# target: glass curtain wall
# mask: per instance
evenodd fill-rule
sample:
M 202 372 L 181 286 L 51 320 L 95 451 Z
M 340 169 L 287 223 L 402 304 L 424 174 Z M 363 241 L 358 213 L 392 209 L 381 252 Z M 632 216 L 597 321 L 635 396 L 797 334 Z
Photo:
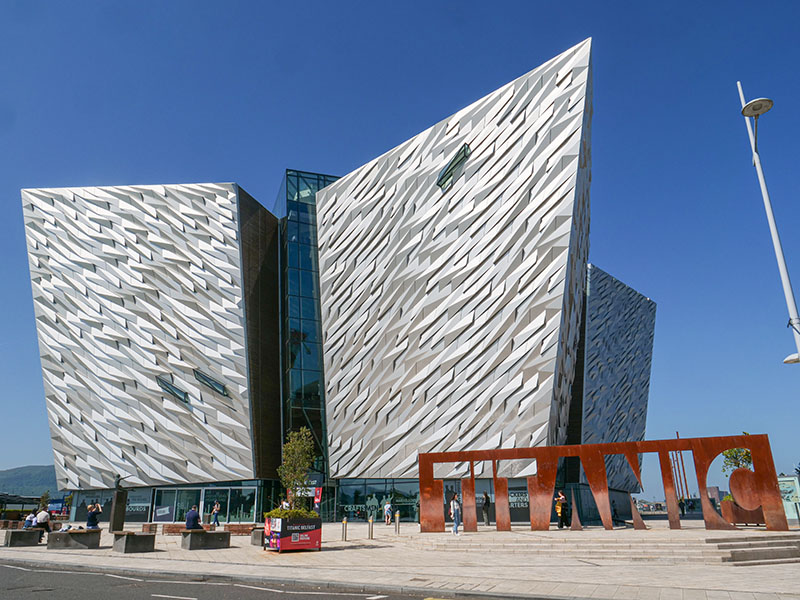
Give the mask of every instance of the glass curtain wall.
M 338 179 L 338 177 L 288 170 L 276 204 L 276 213 L 285 216 L 282 220 L 282 245 L 281 260 L 283 363 L 284 395 L 284 434 L 305 426 L 309 428 L 314 437 L 318 459 L 314 466 L 314 471 L 323 474 L 327 480 L 327 440 L 324 405 L 324 388 L 319 289 L 316 210 L 315 201 L 317 192 Z M 330 518 L 332 501 L 323 502 L 323 519 Z
M 375 522 L 383 521 L 383 507 L 387 499 L 392 503 L 392 510 L 400 512 L 401 521 L 419 522 L 419 482 L 415 479 L 344 479 L 338 481 L 336 509 L 336 519 L 340 520 L 346 516 L 349 520 L 365 520 L 372 516 Z

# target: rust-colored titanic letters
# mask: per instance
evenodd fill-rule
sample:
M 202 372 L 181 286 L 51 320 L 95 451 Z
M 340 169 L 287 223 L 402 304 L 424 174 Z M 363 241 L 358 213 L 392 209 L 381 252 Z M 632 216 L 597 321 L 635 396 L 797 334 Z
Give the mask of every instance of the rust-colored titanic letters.
M 665 493 L 670 528 L 680 529 L 678 500 L 669 455 L 669 451 L 691 451 L 693 457 L 706 529 L 736 529 L 719 515 L 709 500 L 706 484 L 709 466 L 720 453 L 730 448 L 745 448 L 751 451 L 754 470 L 738 469 L 730 476 L 730 490 L 737 503 L 747 509 L 762 507 L 768 530 L 789 530 L 777 483 L 777 477 L 767 434 L 717 437 L 509 449 L 432 453 L 419 454 L 420 518 L 421 532 L 441 532 L 445 530 L 443 487 L 442 480 L 434 480 L 434 465 L 441 463 L 469 463 L 469 474 L 461 483 L 465 531 L 477 531 L 475 501 L 474 462 L 489 461 L 493 466 L 497 530 L 511 530 L 507 479 L 497 475 L 497 460 L 537 459 L 537 474 L 527 478 L 531 530 L 548 530 L 558 462 L 559 457 L 579 457 L 605 529 L 613 529 L 604 456 L 618 454 L 624 455 L 641 485 L 638 453 L 658 453 Z

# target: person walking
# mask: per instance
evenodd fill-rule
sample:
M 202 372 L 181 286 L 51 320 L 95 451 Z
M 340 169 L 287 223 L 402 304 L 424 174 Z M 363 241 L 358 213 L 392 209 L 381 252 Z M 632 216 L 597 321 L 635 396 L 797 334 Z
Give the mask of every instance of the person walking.
M 388 498 L 384 505 L 384 512 L 385 522 L 386 526 L 391 525 L 391 519 L 392 507 L 391 502 Z
M 460 524 L 461 518 L 461 506 L 459 502 L 459 497 L 458 493 L 454 493 L 453 497 L 450 503 L 450 515 L 453 520 L 453 533 L 455 536 L 459 536 L 458 529 Z
M 220 503 L 217 500 L 214 504 L 212 511 L 212 522 L 215 526 L 219 526 L 220 522 L 219 524 L 218 516 L 221 509 Z
M 483 501 L 482 510 L 484 521 L 485 526 L 490 526 L 489 514 L 491 503 L 490 497 L 486 491 L 484 491 L 483 496 Z
M 558 517 L 558 528 L 561 529 L 566 526 L 568 526 L 567 517 L 568 510 L 567 507 L 567 500 L 563 490 L 560 490 L 554 500 L 556 513 Z
M 681 497 L 678 503 L 679 509 L 680 509 L 681 517 L 685 515 L 686 504 L 683 498 L 684 497 Z
M 102 512 L 102 508 L 100 504 L 96 503 L 97 504 L 90 504 L 87 509 L 87 520 L 86 529 L 99 529 L 99 524 L 98 522 L 99 516 Z

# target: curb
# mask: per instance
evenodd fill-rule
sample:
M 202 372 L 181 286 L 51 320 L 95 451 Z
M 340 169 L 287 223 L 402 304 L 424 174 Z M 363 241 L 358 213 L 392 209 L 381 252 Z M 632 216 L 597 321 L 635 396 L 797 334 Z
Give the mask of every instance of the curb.
M 0 564 L 39 569 L 46 563 L 49 571 L 69 571 L 128 576 L 132 577 L 159 578 L 180 581 L 219 583 L 238 583 L 271 585 L 286 585 L 335 591 L 371 594 L 412 594 L 428 597 L 432 595 L 445 598 L 466 598 L 507 600 L 511 599 L 528 600 L 591 600 L 583 597 L 471 591 L 443 588 L 408 586 L 395 586 L 383 584 L 350 584 L 338 582 L 291 578 L 245 575 L 199 574 L 186 575 L 169 571 L 159 571 L 129 567 L 121 568 L 98 565 L 54 565 L 50 562 L 27 559 L 7 559 L 0 557 Z

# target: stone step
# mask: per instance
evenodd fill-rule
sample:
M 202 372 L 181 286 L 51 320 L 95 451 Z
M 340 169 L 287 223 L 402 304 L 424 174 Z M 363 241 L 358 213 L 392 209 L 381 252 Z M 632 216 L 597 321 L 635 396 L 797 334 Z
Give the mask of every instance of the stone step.
M 753 541 L 744 541 L 715 544 L 717 548 L 727 550 L 758 548 L 783 547 L 792 545 L 792 540 L 785 540 L 777 539 L 775 540 Z M 798 540 L 795 545 L 796 547 L 800 548 L 800 540 Z
M 731 556 L 728 552 L 712 549 L 684 549 L 680 550 L 648 548 L 635 550 L 631 549 L 620 549 L 610 548 L 599 550 L 575 549 L 561 549 L 557 550 L 537 548 L 517 548 L 515 549 L 503 549 L 507 553 L 538 555 L 548 555 L 571 556 L 575 555 L 600 557 L 609 556 L 636 556 L 644 554 L 648 555 L 673 556 L 692 558 L 707 556 Z M 456 544 L 426 548 L 434 551 L 451 551 L 465 553 L 491 552 L 491 549 L 475 547 L 462 547 Z
M 704 544 L 683 544 L 679 545 L 655 543 L 647 544 L 632 544 L 607 542 L 600 544 L 587 544 L 579 543 L 568 545 L 541 543 L 495 544 L 489 543 L 482 543 L 455 538 L 451 540 L 413 544 L 413 547 L 420 549 L 456 546 L 461 549 L 509 550 L 518 549 L 525 549 L 555 551 L 575 549 L 590 551 L 614 550 L 618 549 L 635 550 L 660 549 L 679 552 L 689 549 L 701 550 L 716 549 L 724 549 Z M 781 546 L 790 545 L 785 543 L 776 544 Z
M 733 566 L 755 566 L 774 565 L 781 564 L 800 563 L 800 558 L 784 558 L 782 559 L 775 559 L 757 560 L 741 561 L 730 563 Z
M 759 541 L 788 540 L 796 541 L 800 542 L 800 533 L 773 533 L 771 534 L 751 534 L 727 537 L 714 537 L 706 538 L 704 542 L 711 544 L 729 543 L 746 541 L 751 542 Z
M 734 562 L 760 560 L 782 559 L 793 558 L 800 559 L 800 548 L 793 546 L 762 548 L 756 548 L 736 550 L 731 550 L 729 559 L 725 559 L 726 562 Z

